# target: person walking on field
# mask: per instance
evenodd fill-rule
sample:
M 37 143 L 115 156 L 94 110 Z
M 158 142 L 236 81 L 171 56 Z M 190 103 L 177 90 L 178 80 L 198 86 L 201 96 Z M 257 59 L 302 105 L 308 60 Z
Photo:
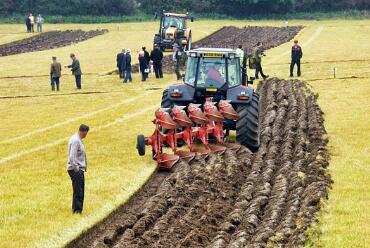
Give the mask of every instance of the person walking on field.
M 256 47 L 255 47 L 253 55 L 254 59 L 254 62 L 256 67 L 255 74 L 255 78 L 257 79 L 259 78 L 259 74 L 261 74 L 262 78 L 265 79 L 269 77 L 269 76 L 264 74 L 263 72 L 262 65 L 262 57 L 265 56 L 262 46 L 262 43 L 260 42 L 258 42 Z
M 68 154 L 67 171 L 71 179 L 72 183 L 73 192 L 72 205 L 72 212 L 77 214 L 81 214 L 83 210 L 84 196 L 85 183 L 84 174 L 87 170 L 87 158 L 85 149 L 84 145 L 82 141 L 87 135 L 89 131 L 89 126 L 81 124 L 77 133 L 73 135 L 70 139 L 68 143 Z
M 300 77 L 301 75 L 301 63 L 300 61 L 303 55 L 302 48 L 298 44 L 298 40 L 295 40 L 294 43 L 293 47 L 292 45 L 291 56 L 290 73 L 290 77 L 293 77 L 294 66 L 297 65 L 297 76 Z
M 149 67 L 147 59 L 145 56 L 144 50 L 139 52 L 139 58 L 138 56 L 140 70 L 142 78 L 141 81 L 146 81 L 148 73 L 149 73 Z
M 129 48 L 128 50 L 127 48 L 126 53 L 123 59 L 122 65 L 122 69 L 125 76 L 124 75 L 124 79 L 123 83 L 132 82 L 131 69 L 131 52 Z
M 36 19 L 37 26 L 37 30 L 40 34 L 42 31 L 42 26 L 44 22 L 44 18 L 40 15 L 42 14 L 39 14 Z
M 31 24 L 30 20 L 29 15 L 26 15 L 25 21 L 27 30 L 28 33 L 32 32 L 31 31 Z
M 178 44 L 174 44 L 173 49 L 172 60 L 174 64 L 174 70 L 177 77 L 177 80 L 179 80 L 181 79 L 180 68 L 180 61 L 181 53 Z
M 159 48 L 157 44 L 154 45 L 154 49 L 151 53 L 150 57 L 153 62 L 154 71 L 155 71 L 156 78 L 163 78 L 162 64 L 163 54 L 161 50 Z
M 122 49 L 122 52 L 118 53 L 116 58 L 117 66 L 119 73 L 119 77 L 122 78 L 123 78 L 123 72 L 121 67 L 122 61 L 123 57 L 124 59 L 125 49 Z
M 55 87 L 56 85 L 56 90 L 59 91 L 60 80 L 62 68 L 60 63 L 58 62 L 56 57 L 52 57 L 52 62 L 50 71 L 51 81 L 52 91 L 55 91 Z
M 76 58 L 75 54 L 71 53 L 70 56 L 70 57 L 72 60 L 72 64 L 65 67 L 71 68 L 71 71 L 74 76 L 75 76 L 76 86 L 77 89 L 81 89 L 81 77 L 82 73 L 79 60 Z
M 30 21 L 31 32 L 34 32 L 34 28 L 35 20 L 33 14 L 32 16 L 32 12 L 29 17 Z

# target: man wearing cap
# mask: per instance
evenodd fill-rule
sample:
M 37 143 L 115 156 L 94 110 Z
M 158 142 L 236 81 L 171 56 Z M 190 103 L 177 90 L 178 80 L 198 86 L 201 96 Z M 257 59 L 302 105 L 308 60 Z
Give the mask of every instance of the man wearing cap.
M 71 68 L 71 71 L 74 76 L 75 76 L 76 86 L 77 89 L 81 89 L 81 76 L 82 74 L 79 60 L 76 58 L 75 54 L 71 53 L 70 56 L 70 57 L 72 60 L 72 64 L 65 67 Z
M 298 44 L 298 40 L 295 40 L 294 43 L 293 47 L 292 45 L 291 56 L 290 73 L 290 77 L 293 77 L 294 66 L 297 65 L 297 76 L 300 77 L 301 75 L 301 65 L 300 61 L 303 55 L 302 48 Z
M 122 65 L 124 76 L 125 74 L 123 83 L 132 82 L 131 69 L 131 50 L 127 48 L 126 53 L 123 59 L 123 67 Z
M 180 68 L 180 62 L 181 52 L 179 48 L 179 45 L 175 43 L 173 46 L 173 49 L 172 60 L 174 64 L 174 70 L 176 74 L 177 78 L 177 80 L 179 80 L 181 79 Z
M 52 57 L 52 62 L 50 70 L 51 81 L 52 91 L 55 91 L 55 87 L 56 85 L 56 90 L 59 91 L 59 87 L 61 74 L 62 68 L 60 63 L 58 62 L 56 57 Z
M 259 78 L 259 74 L 261 74 L 262 78 L 265 79 L 269 77 L 269 76 L 264 74 L 263 72 L 262 65 L 262 57 L 265 56 L 263 49 L 262 44 L 261 42 L 258 42 L 256 47 L 254 49 L 253 55 L 256 68 L 255 73 L 255 78 L 257 79 Z
M 156 78 L 163 78 L 162 64 L 163 54 L 161 50 L 159 48 L 157 44 L 154 44 L 154 49 L 151 53 L 150 57 L 153 62 L 154 71 L 155 71 Z
M 89 127 L 87 125 L 81 124 L 77 133 L 73 135 L 70 139 L 68 143 L 68 154 L 67 171 L 70 177 L 72 182 L 73 192 L 72 209 L 73 213 L 81 214 L 83 209 L 84 197 L 84 193 L 85 183 L 84 174 L 87 170 L 87 158 L 84 145 L 82 141 L 87 135 L 89 131 Z

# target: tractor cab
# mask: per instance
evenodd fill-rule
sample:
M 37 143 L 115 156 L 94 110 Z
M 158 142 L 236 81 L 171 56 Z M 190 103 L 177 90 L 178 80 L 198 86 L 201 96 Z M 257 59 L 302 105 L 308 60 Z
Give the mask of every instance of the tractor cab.
M 178 44 L 184 50 L 189 50 L 191 47 L 191 29 L 187 27 L 187 20 L 193 21 L 193 19 L 188 13 L 184 14 L 179 14 L 166 12 L 162 12 L 160 23 L 159 33 L 155 35 L 154 40 L 154 44 L 156 44 L 164 51 L 172 50 L 174 44 Z
M 199 48 L 187 52 L 187 56 L 186 73 L 184 79 L 184 86 L 182 86 L 184 92 L 191 92 L 188 94 L 193 94 L 192 98 L 192 102 L 194 102 L 203 104 L 206 98 L 211 97 L 217 102 L 221 100 L 234 100 L 238 102 L 244 97 L 239 97 L 239 100 L 235 95 L 235 93 L 245 94 L 247 99 L 247 94 L 252 94 L 252 92 L 242 80 L 242 68 L 240 63 L 241 59 L 234 49 L 212 48 Z M 173 97 L 174 101 L 183 99 L 181 97 Z M 175 89 L 177 86 L 170 86 L 170 92 L 172 87 Z

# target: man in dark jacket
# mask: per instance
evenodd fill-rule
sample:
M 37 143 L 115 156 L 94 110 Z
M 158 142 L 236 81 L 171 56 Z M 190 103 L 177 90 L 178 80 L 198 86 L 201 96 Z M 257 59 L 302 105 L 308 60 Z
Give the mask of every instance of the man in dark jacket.
M 157 44 L 154 45 L 154 49 L 151 53 L 150 58 L 153 62 L 154 71 L 155 71 L 156 78 L 163 78 L 162 65 L 163 54 L 161 50 L 159 48 Z
M 126 53 L 123 59 L 122 66 L 123 72 L 125 76 L 124 75 L 124 79 L 123 83 L 127 83 L 127 81 L 132 82 L 131 71 L 131 52 L 129 48 L 128 50 L 127 48 Z
M 25 19 L 26 27 L 27 27 L 27 31 L 28 33 L 31 32 L 31 21 L 29 17 L 29 15 L 27 15 Z
M 69 68 L 71 68 L 72 74 L 75 76 L 76 84 L 77 89 L 81 89 L 81 76 L 82 74 L 79 60 L 76 57 L 74 53 L 70 54 L 70 58 L 72 59 L 72 64 L 67 66 Z
M 301 65 L 300 61 L 303 55 L 302 49 L 298 44 L 298 40 L 295 40 L 294 43 L 293 47 L 292 45 L 291 56 L 290 73 L 290 77 L 293 77 L 293 74 L 294 66 L 297 65 L 297 76 L 300 77 L 301 75 Z
M 121 69 L 122 60 L 124 56 L 125 52 L 125 49 L 122 49 L 122 52 L 118 53 L 117 56 L 116 60 L 117 66 L 119 73 L 119 77 L 122 78 L 123 78 L 122 67 Z
M 144 57 L 146 61 L 148 69 L 150 68 L 150 62 L 151 58 L 150 60 L 150 55 L 148 51 L 147 52 L 146 47 L 142 47 L 142 51 L 144 52 Z M 147 79 L 149 77 L 149 73 L 147 73 L 146 76 Z
M 263 49 L 262 44 L 261 42 L 258 42 L 256 47 L 254 49 L 253 56 L 256 69 L 255 72 L 255 78 L 257 79 L 259 78 L 259 74 L 261 74 L 262 78 L 265 79 L 269 77 L 269 76 L 264 74 L 263 72 L 262 65 L 262 57 L 265 56 Z
M 52 91 L 54 91 L 56 86 L 57 91 L 59 91 L 59 87 L 61 74 L 62 68 L 61 69 L 61 64 L 58 62 L 56 57 L 52 57 L 52 62 L 50 72 L 51 79 Z

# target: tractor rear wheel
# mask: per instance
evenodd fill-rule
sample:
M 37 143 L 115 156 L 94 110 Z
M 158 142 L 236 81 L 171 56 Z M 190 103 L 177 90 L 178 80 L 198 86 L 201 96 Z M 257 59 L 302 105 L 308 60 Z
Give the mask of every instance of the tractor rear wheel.
M 259 116 L 259 99 L 258 95 L 254 93 L 251 102 L 247 105 L 242 105 L 238 106 L 237 111 L 239 113 L 240 117 L 236 124 L 236 139 L 239 143 L 248 148 L 253 152 L 257 151 L 260 145 L 260 139 Z
M 136 147 L 140 156 L 144 156 L 145 154 L 145 139 L 144 135 L 138 135 L 137 138 L 137 147 Z
M 165 89 L 163 92 L 161 106 L 163 108 L 172 108 L 173 106 L 173 104 L 170 99 L 168 89 Z

